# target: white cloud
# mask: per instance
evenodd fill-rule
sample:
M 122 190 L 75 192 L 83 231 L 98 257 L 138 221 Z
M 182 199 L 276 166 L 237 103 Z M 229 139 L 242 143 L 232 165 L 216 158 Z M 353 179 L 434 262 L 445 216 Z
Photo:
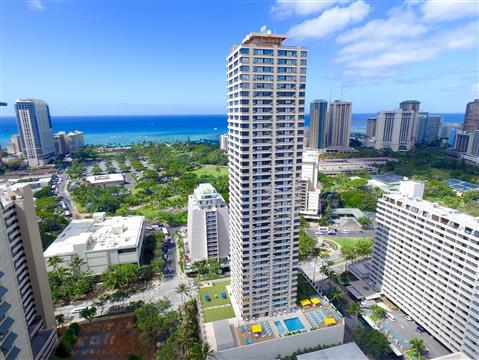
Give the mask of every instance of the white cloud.
M 27 3 L 28 7 L 34 10 L 39 11 L 43 11 L 45 8 L 41 0 L 27 0 Z
M 355 38 L 355 43 L 346 46 L 339 51 L 337 55 L 336 62 L 344 64 L 346 68 L 344 75 L 349 76 L 381 76 L 386 73 L 397 70 L 399 66 L 431 60 L 436 58 L 441 54 L 450 51 L 469 49 L 477 47 L 479 30 L 478 32 L 478 22 L 472 22 L 462 26 L 448 30 L 439 31 L 428 37 L 420 36 L 412 39 L 407 36 L 401 39 L 396 36 L 392 36 L 385 33 L 385 38 L 378 42 L 377 34 L 372 35 L 365 32 L 366 36 L 359 38 Z M 371 43 L 370 47 L 366 46 Z
M 350 24 L 356 23 L 364 19 L 368 14 L 370 10 L 370 7 L 365 1 L 359 0 L 346 7 L 341 7 L 337 6 L 333 8 L 325 10 L 321 15 L 313 19 L 306 20 L 302 23 L 292 27 L 288 32 L 291 37 L 300 38 L 312 37 L 313 38 L 319 38 L 334 33 L 343 29 Z
M 469 17 L 477 17 L 479 13 L 479 5 L 477 0 L 427 0 L 422 4 L 421 9 L 425 21 L 443 21 L 454 20 Z
M 365 38 L 369 40 L 375 40 L 399 38 L 412 38 L 422 34 L 428 31 L 427 27 L 419 23 L 417 17 L 411 12 L 406 12 L 396 16 L 392 16 L 387 19 L 378 19 L 370 21 L 366 25 L 351 30 L 338 36 L 337 41 L 341 43 L 355 42 Z
M 309 15 L 317 13 L 334 5 L 338 3 L 346 3 L 352 0 L 277 0 L 275 4 L 271 10 L 273 14 L 279 17 L 285 17 L 297 15 L 298 16 L 302 16 Z

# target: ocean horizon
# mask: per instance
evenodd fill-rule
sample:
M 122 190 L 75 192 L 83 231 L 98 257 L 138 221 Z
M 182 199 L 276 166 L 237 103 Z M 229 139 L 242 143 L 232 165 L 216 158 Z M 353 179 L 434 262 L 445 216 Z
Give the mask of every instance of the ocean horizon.
M 63 131 L 68 132 L 76 130 L 84 131 L 85 143 L 91 145 L 128 145 L 140 142 L 149 141 L 164 143 L 173 143 L 179 141 L 185 141 L 189 139 L 193 141 L 202 140 L 217 141 L 220 134 L 227 132 L 227 115 L 121 115 L 99 116 L 90 115 L 86 116 L 52 116 L 53 132 Z M 17 132 L 16 117 L 0 117 L 0 145 L 5 147 L 11 136 Z M 373 113 L 365 114 L 352 114 L 352 132 L 365 133 L 366 122 L 367 118 L 377 116 Z M 441 114 L 444 123 L 462 123 L 465 115 L 461 113 L 451 113 L 449 114 Z M 306 115 L 306 127 L 309 123 L 309 115 Z

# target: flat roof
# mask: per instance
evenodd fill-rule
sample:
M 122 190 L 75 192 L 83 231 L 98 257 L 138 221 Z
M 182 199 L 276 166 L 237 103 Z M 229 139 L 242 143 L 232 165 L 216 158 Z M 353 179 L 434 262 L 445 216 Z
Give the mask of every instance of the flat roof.
M 86 177 L 87 181 L 93 184 L 100 184 L 114 182 L 124 181 L 124 178 L 122 174 L 116 173 L 115 174 L 99 175 L 94 175 Z
M 353 360 L 368 360 L 367 356 L 361 350 L 356 343 L 353 342 L 349 343 L 336 346 L 321 350 L 299 355 L 297 355 L 297 360 L 338 360 L 342 359 Z
M 479 189 L 479 185 L 469 182 L 464 181 L 457 179 L 449 179 L 451 180 L 446 180 L 442 182 L 447 185 L 453 189 L 454 190 L 462 192 L 466 192 L 472 190 L 477 190 Z
M 373 174 L 372 179 L 379 181 L 389 185 L 401 182 L 404 178 L 403 176 L 392 173 L 386 173 L 384 174 L 380 174 L 374 175 Z
M 140 238 L 143 226 L 144 216 L 130 216 L 126 217 L 116 216 L 103 219 L 96 222 L 92 219 L 72 220 L 68 226 L 63 231 L 47 249 L 44 253 L 45 257 L 59 256 L 73 254 L 75 253 L 74 248 L 75 245 L 86 245 L 85 252 L 92 252 L 105 250 L 137 247 L 141 239 Z
M 212 324 L 217 351 L 219 351 L 235 347 L 235 343 L 233 335 L 231 330 L 230 325 L 227 319 L 215 321 Z

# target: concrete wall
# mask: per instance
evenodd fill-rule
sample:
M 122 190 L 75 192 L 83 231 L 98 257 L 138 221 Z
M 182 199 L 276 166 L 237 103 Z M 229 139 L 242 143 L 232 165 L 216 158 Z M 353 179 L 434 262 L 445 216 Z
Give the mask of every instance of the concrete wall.
M 239 360 L 264 359 L 262 360 L 276 359 L 278 355 L 288 355 L 298 350 L 310 347 L 331 345 L 342 344 L 344 336 L 344 324 L 301 334 L 282 337 L 272 340 L 246 346 L 243 346 L 221 351 L 215 353 L 215 359 L 220 360 L 230 360 L 232 359 Z

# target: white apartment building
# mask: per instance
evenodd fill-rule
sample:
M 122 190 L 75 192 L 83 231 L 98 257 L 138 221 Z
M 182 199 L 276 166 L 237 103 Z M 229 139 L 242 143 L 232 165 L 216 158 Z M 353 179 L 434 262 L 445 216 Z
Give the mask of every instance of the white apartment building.
M 20 138 L 18 134 L 15 134 L 11 136 L 10 141 L 7 145 L 6 149 L 8 154 L 17 156 L 18 155 L 22 153 L 20 142 Z
M 42 254 L 42 246 L 32 193 L 29 184 L 6 185 L 0 188 L 0 210 L 1 214 L 0 227 L 0 359 L 23 359 L 46 360 L 51 358 L 58 343 L 54 311 L 45 263 Z
M 415 146 L 416 141 L 417 119 L 418 113 L 413 110 L 406 110 L 399 109 L 391 111 L 382 111 L 377 114 L 375 137 L 373 141 L 370 141 L 373 145 L 375 149 L 381 150 L 386 149 L 390 149 L 393 151 L 407 151 L 413 149 Z
M 319 160 L 319 155 L 317 150 L 305 149 L 302 160 L 302 179 L 305 183 L 303 189 L 304 193 L 301 211 L 300 213 L 307 218 L 314 219 L 319 218 L 320 208 L 320 199 L 321 191 L 318 182 Z
M 204 183 L 199 185 L 189 197 L 188 205 L 187 242 L 189 255 L 189 259 L 193 262 L 210 258 L 220 259 L 229 256 L 230 250 L 228 230 L 229 226 L 229 219 L 228 208 L 223 198 L 210 183 Z
M 45 101 L 33 99 L 18 99 L 15 105 L 17 117 L 17 124 L 20 137 L 21 149 L 30 167 L 42 166 L 55 159 L 55 148 L 50 115 L 49 108 Z
M 398 193 L 388 194 L 379 200 L 376 218 L 377 225 L 371 267 L 371 279 L 382 293 L 449 349 L 454 352 L 462 351 L 472 359 L 479 359 L 479 223 L 478 219 L 448 208 L 423 200 L 424 185 L 413 181 L 403 181 Z
M 244 318 L 263 316 L 295 306 L 297 281 L 298 247 L 299 227 L 301 164 L 304 136 L 304 111 L 307 52 L 305 48 L 285 46 L 283 42 L 288 36 L 267 33 L 249 33 L 241 44 L 234 46 L 227 58 L 229 167 L 231 261 L 233 300 Z
M 228 134 L 221 134 L 219 143 L 220 145 L 220 149 L 227 152 L 228 150 Z
M 63 131 L 57 132 L 59 133 L 54 134 L 55 148 L 57 154 L 62 155 L 68 154 L 70 152 L 76 151 L 80 149 L 84 146 L 84 137 L 83 132 L 76 130 L 72 132 L 67 133 Z
M 102 273 L 111 265 L 130 263 L 135 263 L 139 264 L 143 243 L 144 233 L 144 216 L 133 216 L 123 217 L 117 216 L 107 218 L 104 212 L 100 213 L 94 213 L 92 219 L 73 220 L 46 250 L 44 253 L 45 260 L 48 264 L 48 259 L 55 256 L 59 256 L 62 261 L 61 266 L 68 268 L 74 257 L 77 256 L 86 261 L 85 270 L 90 270 L 93 274 L 98 275 Z

